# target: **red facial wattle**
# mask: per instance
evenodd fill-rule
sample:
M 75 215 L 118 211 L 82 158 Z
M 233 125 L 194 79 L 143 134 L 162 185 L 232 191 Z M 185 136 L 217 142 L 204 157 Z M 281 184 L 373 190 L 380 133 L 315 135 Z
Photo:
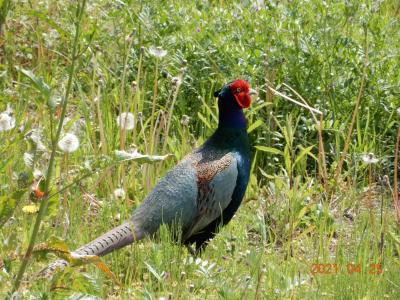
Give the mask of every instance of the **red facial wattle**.
M 247 108 L 250 106 L 251 102 L 250 90 L 250 86 L 248 82 L 244 80 L 234 80 L 229 86 L 229 87 L 231 91 L 234 96 L 237 103 L 241 108 Z

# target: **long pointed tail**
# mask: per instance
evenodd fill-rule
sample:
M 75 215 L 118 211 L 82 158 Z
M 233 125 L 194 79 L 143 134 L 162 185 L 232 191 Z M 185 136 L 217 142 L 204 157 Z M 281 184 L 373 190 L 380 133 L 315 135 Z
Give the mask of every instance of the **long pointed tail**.
M 118 226 L 92 241 L 72 252 L 81 255 L 93 255 L 102 256 L 107 254 L 113 251 L 123 247 L 143 238 L 143 234 L 139 233 L 139 231 L 134 229 L 132 222 L 127 221 L 122 224 Z
M 94 240 L 72 252 L 72 254 L 81 255 L 93 255 L 102 256 L 114 251 L 141 239 L 146 235 L 139 230 L 134 228 L 134 223 L 127 221 L 117 227 L 116 227 L 102 235 Z M 56 260 L 44 269 L 40 271 L 40 274 L 46 277 L 51 277 L 55 270 L 58 268 L 64 269 L 64 267 L 68 265 L 68 262 L 64 260 Z

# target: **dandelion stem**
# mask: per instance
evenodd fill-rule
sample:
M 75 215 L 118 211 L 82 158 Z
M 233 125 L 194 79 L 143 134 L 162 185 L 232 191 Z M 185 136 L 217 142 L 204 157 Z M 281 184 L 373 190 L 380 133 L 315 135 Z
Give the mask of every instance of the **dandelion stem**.
M 174 91 L 173 98 L 170 108 L 168 112 L 168 118 L 166 127 L 165 132 L 165 139 L 162 152 L 163 154 L 166 149 L 168 140 L 169 132 L 171 124 L 173 113 L 174 108 L 175 104 L 178 94 L 182 80 L 181 77 L 176 86 Z
M 55 159 L 57 144 L 60 137 L 63 123 L 66 113 L 67 104 L 71 91 L 74 72 L 75 68 L 75 64 L 78 58 L 77 56 L 81 26 L 81 22 L 83 17 L 86 0 L 82 0 L 82 2 L 77 4 L 75 27 L 75 34 L 71 56 L 71 64 L 69 70 L 69 74 L 67 86 L 63 103 L 62 104 L 62 111 L 58 126 L 56 135 L 54 139 L 52 137 L 52 150 L 47 171 L 44 192 L 44 197 L 41 202 L 39 210 L 29 242 L 28 248 L 24 256 L 12 289 L 12 293 L 18 290 L 23 276 L 30 259 L 43 217 L 45 216 L 47 210 L 49 197 L 50 185 Z
M 157 100 L 158 88 L 158 66 L 159 60 L 160 59 L 156 58 L 155 71 L 155 75 L 153 89 L 153 98 L 151 116 L 151 121 L 150 132 L 153 132 L 155 119 L 155 108 Z M 150 145 L 150 153 L 148 154 L 153 154 L 154 146 L 154 139 L 152 138 Z

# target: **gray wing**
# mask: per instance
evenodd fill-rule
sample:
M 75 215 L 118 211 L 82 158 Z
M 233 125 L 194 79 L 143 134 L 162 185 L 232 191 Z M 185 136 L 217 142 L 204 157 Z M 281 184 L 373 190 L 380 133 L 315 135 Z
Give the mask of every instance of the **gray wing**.
M 228 164 L 224 164 L 223 169 L 218 172 L 208 181 L 198 181 L 198 187 L 197 210 L 197 215 L 190 229 L 185 234 L 184 240 L 185 239 L 200 231 L 219 217 L 232 200 L 232 195 L 236 185 L 238 175 L 237 162 L 235 158 L 229 154 L 222 159 L 227 158 L 229 162 Z M 215 165 L 211 164 L 208 164 L 207 168 L 215 169 Z M 213 163 L 221 166 L 221 161 L 217 161 Z
M 144 200 L 140 206 L 133 212 L 131 220 L 136 229 L 137 233 L 140 237 L 155 233 L 162 224 L 171 224 L 175 222 L 179 222 L 183 229 L 190 227 L 197 211 L 196 201 L 198 192 L 197 187 L 196 172 L 190 160 L 184 160 L 166 174 Z

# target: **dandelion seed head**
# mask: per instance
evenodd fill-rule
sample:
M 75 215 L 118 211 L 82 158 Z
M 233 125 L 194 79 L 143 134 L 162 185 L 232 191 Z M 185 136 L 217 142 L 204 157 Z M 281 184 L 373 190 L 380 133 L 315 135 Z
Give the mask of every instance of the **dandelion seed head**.
M 131 87 L 134 94 L 135 92 L 136 94 L 137 90 L 138 85 L 136 81 L 132 81 L 131 83 Z
M 369 154 L 364 154 L 362 157 L 363 162 L 366 164 L 375 164 L 380 160 L 373 154 L 375 153 L 367 153 Z
M 183 126 L 188 126 L 188 125 L 190 121 L 190 117 L 186 115 L 182 115 L 181 121 L 180 121 Z
M 58 145 L 58 146 L 62 151 L 67 153 L 71 153 L 75 151 L 79 148 L 79 140 L 75 134 L 71 133 L 66 133 L 63 138 L 59 140 Z
M 128 112 L 122 112 L 117 118 L 117 123 L 119 127 L 124 129 L 127 130 L 131 130 L 133 129 L 135 124 L 134 121 L 134 117 L 132 113 Z
M 118 189 L 115 189 L 113 193 L 115 198 L 119 200 L 122 199 L 126 198 L 125 197 L 125 193 L 124 189 L 120 188 L 116 188 Z
M 2 131 L 6 131 L 10 130 L 15 127 L 15 119 L 12 115 L 12 111 L 11 106 L 7 105 L 7 109 L 4 112 L 0 113 L 0 132 Z
M 152 55 L 157 58 L 162 58 L 166 56 L 167 55 L 167 51 L 162 49 L 161 47 L 150 47 L 149 51 L 151 55 Z
M 61 96 L 57 95 L 53 95 L 49 98 L 48 103 L 48 105 L 51 110 L 55 110 L 58 105 L 62 102 L 62 100 Z

